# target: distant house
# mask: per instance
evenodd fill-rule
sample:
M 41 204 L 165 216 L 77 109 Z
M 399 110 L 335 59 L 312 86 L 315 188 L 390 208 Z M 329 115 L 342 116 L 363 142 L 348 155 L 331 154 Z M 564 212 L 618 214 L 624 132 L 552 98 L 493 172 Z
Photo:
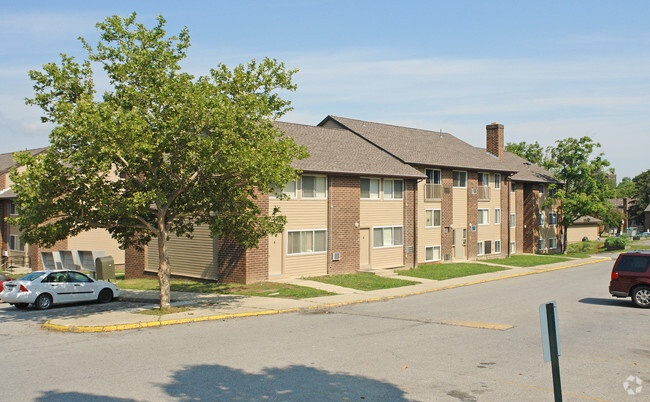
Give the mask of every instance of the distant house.
M 120 250 L 116 241 L 112 239 L 107 231 L 102 229 L 94 229 L 58 242 L 51 248 L 44 249 L 32 244 L 27 244 L 22 241 L 20 228 L 9 223 L 7 219 L 18 215 L 18 211 L 15 202 L 17 196 L 11 187 L 13 183 L 9 177 L 9 173 L 13 167 L 22 168 L 18 166 L 13 157 L 13 153 L 0 154 L 0 268 L 4 269 L 10 266 L 20 266 L 29 267 L 35 270 L 44 268 L 40 256 L 40 251 L 77 250 L 102 250 L 108 255 L 113 257 L 117 268 L 121 268 L 124 263 L 124 250 Z M 47 147 L 28 150 L 32 155 L 37 155 L 47 151 Z
M 608 199 L 609 202 L 616 207 L 623 217 L 623 222 L 621 222 L 621 226 L 616 228 L 609 228 L 614 230 L 618 233 L 626 233 L 628 228 L 632 228 L 636 230 L 638 226 L 638 222 L 634 219 L 630 217 L 631 211 L 636 204 L 636 198 L 617 198 L 615 199 Z
M 584 216 L 575 220 L 571 226 L 567 229 L 567 243 L 569 244 L 579 242 L 586 238 L 589 240 L 594 240 L 598 239 L 603 221 L 599 219 L 589 216 Z

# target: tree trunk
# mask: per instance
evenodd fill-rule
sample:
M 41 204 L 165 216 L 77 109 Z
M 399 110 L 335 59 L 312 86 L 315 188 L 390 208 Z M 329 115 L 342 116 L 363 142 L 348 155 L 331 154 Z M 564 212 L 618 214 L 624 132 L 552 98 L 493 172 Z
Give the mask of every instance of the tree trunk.
M 562 250 L 563 254 L 566 254 L 568 249 L 567 241 L 568 239 L 568 227 L 562 226 Z
M 170 307 L 170 283 L 171 267 L 169 263 L 169 258 L 167 246 L 167 232 L 163 229 L 159 230 L 158 245 L 159 265 L 158 274 L 160 293 L 160 309 Z

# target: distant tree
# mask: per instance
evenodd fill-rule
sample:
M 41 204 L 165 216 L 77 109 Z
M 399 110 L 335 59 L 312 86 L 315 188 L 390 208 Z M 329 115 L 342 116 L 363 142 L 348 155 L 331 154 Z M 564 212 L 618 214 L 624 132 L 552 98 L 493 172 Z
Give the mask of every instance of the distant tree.
M 607 199 L 612 197 L 613 192 L 606 183 L 608 162 L 603 157 L 603 153 L 594 154 L 595 150 L 601 146 L 586 136 L 579 139 L 571 138 L 556 141 L 557 146 L 550 148 L 550 156 L 551 162 L 549 168 L 556 178 L 563 182 L 561 186 L 551 185 L 557 191 L 552 191 L 546 201 L 545 207 L 558 206 L 561 217 L 560 223 L 563 228 L 563 251 L 566 250 L 567 238 L 567 228 L 579 217 L 589 215 L 597 217 L 604 216 L 610 205 Z
M 168 241 L 171 235 L 191 237 L 196 224 L 209 227 L 212 235 L 233 239 L 243 246 L 252 247 L 264 236 L 281 231 L 286 220 L 277 212 L 262 211 L 254 202 L 258 191 L 268 192 L 296 178 L 291 162 L 308 154 L 278 130 L 272 122 L 290 110 L 290 102 L 279 97 L 277 90 L 296 90 L 291 78 L 295 71 L 274 60 L 253 61 L 230 70 L 221 63 L 207 75 L 196 78 L 180 70 L 190 44 L 188 31 L 184 28 L 178 36 L 167 37 L 162 16 L 151 30 L 137 23 L 135 13 L 127 18 L 113 16 L 98 24 L 101 39 L 95 50 L 81 37 L 88 58 L 80 63 L 62 53 L 61 65 L 50 63 L 43 66 L 43 71 L 30 71 L 36 94 L 27 104 L 40 106 L 44 112 L 42 120 L 56 125 L 51 134 L 49 152 L 33 157 L 26 153 L 17 154 L 17 161 L 26 167 L 25 173 L 12 172 L 20 215 L 12 221 L 19 225 L 27 242 L 47 246 L 59 240 L 93 228 L 104 228 L 124 247 L 141 248 L 157 237 L 159 261 L 160 307 L 168 307 L 170 298 Z M 109 88 L 100 96 L 96 96 L 91 63 L 101 64 L 109 80 Z
M 633 198 L 635 191 L 635 183 L 628 177 L 624 177 L 621 181 L 616 188 L 616 198 Z
M 596 217 L 603 221 L 603 231 L 613 228 L 620 228 L 621 222 L 624 218 L 623 214 L 619 211 L 617 207 L 609 203 L 609 205 L 605 205 L 605 208 Z
M 646 170 L 646 171 L 636 176 L 632 179 L 635 189 L 633 195 L 636 200 L 630 211 L 630 218 L 635 220 L 640 224 L 644 224 L 645 220 L 645 216 L 644 211 L 650 203 L 650 170 Z
M 513 153 L 543 168 L 548 169 L 550 165 L 549 154 L 549 149 L 545 149 L 537 142 L 529 144 L 524 141 L 517 143 L 507 143 L 505 150 Z

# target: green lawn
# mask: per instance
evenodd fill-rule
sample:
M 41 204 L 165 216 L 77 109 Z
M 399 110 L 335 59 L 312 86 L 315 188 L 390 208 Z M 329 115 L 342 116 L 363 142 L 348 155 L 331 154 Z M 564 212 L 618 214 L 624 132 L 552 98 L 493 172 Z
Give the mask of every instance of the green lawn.
M 407 270 L 396 271 L 400 275 L 436 280 L 442 280 L 460 277 L 475 275 L 484 273 L 500 271 L 510 269 L 507 268 L 476 263 L 447 263 L 443 264 L 436 264 L 420 265 L 419 267 Z
M 237 284 L 229 284 L 210 282 L 198 282 L 178 280 L 171 280 L 171 291 L 194 292 L 198 293 L 221 294 L 241 295 L 271 297 L 298 299 L 334 295 L 335 293 L 328 292 L 312 288 L 288 284 L 272 282 L 265 282 L 247 285 Z M 128 280 L 117 280 L 117 286 L 123 289 L 152 290 L 159 290 L 158 279 L 130 279 Z
M 386 278 L 369 273 L 359 272 L 361 273 L 349 274 L 344 274 L 328 276 L 310 277 L 304 279 L 306 279 L 334 285 L 366 291 L 372 290 L 392 288 L 416 284 L 419 282 L 390 278 Z
M 162 316 L 163 315 L 176 313 L 183 312 L 191 310 L 189 307 L 179 307 L 169 306 L 171 307 L 163 308 L 155 308 L 138 312 L 139 314 L 150 315 Z
M 571 259 L 564 257 L 553 256 L 543 255 L 514 255 L 506 258 L 494 259 L 489 261 L 498 264 L 521 267 L 528 267 L 555 263 L 568 261 Z

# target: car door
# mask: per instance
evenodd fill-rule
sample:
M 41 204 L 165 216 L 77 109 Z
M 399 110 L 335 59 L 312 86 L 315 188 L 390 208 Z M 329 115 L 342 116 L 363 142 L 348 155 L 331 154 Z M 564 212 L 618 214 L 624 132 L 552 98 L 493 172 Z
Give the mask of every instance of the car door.
M 74 291 L 67 272 L 63 271 L 55 271 L 46 276 L 41 282 L 39 293 L 49 293 L 52 297 L 54 303 L 65 303 L 74 301 Z
M 73 288 L 75 301 L 84 301 L 93 300 L 97 299 L 96 288 L 95 283 L 92 279 L 82 273 L 71 271 L 68 274 Z

